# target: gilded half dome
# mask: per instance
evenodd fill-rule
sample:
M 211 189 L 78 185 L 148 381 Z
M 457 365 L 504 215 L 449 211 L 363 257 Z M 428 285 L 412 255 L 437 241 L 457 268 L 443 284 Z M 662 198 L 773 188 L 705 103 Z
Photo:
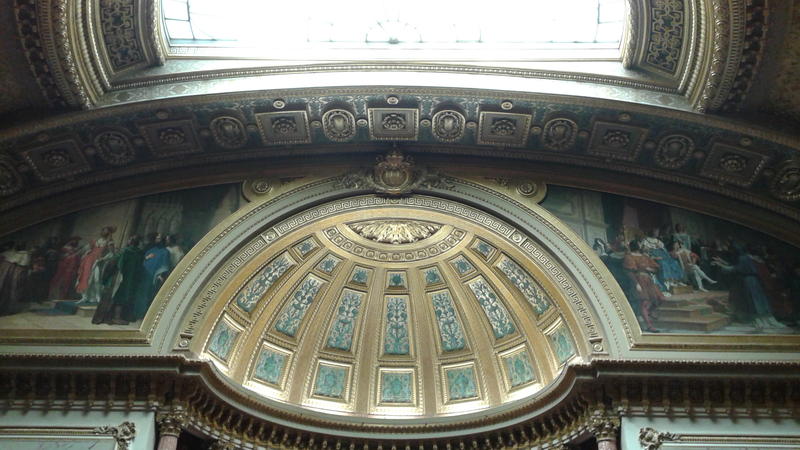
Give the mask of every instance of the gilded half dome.
M 202 329 L 201 354 L 214 362 L 224 375 L 257 396 L 319 412 L 362 417 L 430 418 L 480 411 L 535 397 L 557 377 L 564 365 L 583 354 L 565 298 L 544 268 L 518 245 L 524 237 L 505 222 L 462 204 L 420 196 L 398 200 L 368 196 L 349 201 L 352 207 L 322 206 L 289 219 L 260 234 L 268 243 L 258 255 L 240 267 L 222 290 L 213 317 Z M 357 207 L 359 200 L 370 207 Z

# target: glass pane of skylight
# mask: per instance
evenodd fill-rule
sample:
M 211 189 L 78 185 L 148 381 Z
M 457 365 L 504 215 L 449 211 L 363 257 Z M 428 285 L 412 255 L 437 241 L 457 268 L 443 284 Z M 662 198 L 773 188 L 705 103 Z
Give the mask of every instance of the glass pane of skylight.
M 180 40 L 187 44 L 269 48 L 319 48 L 319 43 L 334 48 L 364 49 L 369 48 L 422 48 L 453 49 L 490 46 L 536 48 L 554 44 L 571 44 L 617 46 L 623 32 L 624 0 L 506 0 L 502 2 L 490 2 L 486 0 L 462 0 L 457 3 L 428 0 L 407 0 L 403 2 L 390 2 L 386 0 L 345 0 L 337 2 L 314 0 L 279 2 L 259 0 L 164 0 L 163 5 L 168 34 L 173 41 Z M 179 20 L 185 20 L 188 10 L 188 24 L 180 25 Z

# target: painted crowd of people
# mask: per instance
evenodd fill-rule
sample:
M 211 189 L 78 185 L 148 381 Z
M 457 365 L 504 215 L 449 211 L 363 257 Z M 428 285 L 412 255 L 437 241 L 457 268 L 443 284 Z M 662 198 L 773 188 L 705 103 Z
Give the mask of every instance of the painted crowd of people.
M 67 314 L 75 312 L 79 306 L 96 306 L 92 323 L 125 324 L 143 319 L 154 297 L 170 272 L 185 255 L 176 235 L 149 234 L 143 246 L 139 235 L 130 236 L 123 248 L 118 249 L 113 238 L 116 228 L 112 226 L 102 227 L 99 237 L 82 245 L 82 237 L 75 236 L 64 239 L 52 237 L 41 245 L 30 248 L 23 242 L 7 242 L 0 252 L 0 315 L 14 314 L 30 309 L 43 310 L 35 306 L 54 299 L 56 312 Z
M 800 325 L 800 263 L 783 258 L 769 248 L 749 245 L 733 237 L 706 242 L 688 233 L 680 223 L 662 234 L 657 227 L 647 235 L 627 240 L 623 229 L 611 243 L 596 238 L 593 248 L 606 264 L 624 291 L 637 315 L 642 319 L 644 331 L 657 332 L 654 322 L 658 307 L 674 292 L 686 292 L 688 285 L 693 290 L 704 292 L 711 290 L 728 292 L 727 305 L 714 305 L 729 312 L 737 322 L 750 324 L 757 330 Z

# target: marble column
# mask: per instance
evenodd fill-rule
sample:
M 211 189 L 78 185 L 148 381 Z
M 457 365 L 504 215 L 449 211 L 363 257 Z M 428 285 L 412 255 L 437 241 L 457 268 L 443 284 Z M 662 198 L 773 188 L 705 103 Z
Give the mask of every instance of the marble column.
M 186 420 L 185 416 L 182 412 L 171 411 L 157 415 L 157 422 L 159 434 L 159 438 L 157 450 L 177 450 L 178 438 L 185 424 Z

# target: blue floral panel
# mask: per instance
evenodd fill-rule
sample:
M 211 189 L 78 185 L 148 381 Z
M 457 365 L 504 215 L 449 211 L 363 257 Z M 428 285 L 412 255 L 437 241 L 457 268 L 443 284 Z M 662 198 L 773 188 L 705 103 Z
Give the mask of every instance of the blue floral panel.
M 386 321 L 384 341 L 384 353 L 388 355 L 408 355 L 410 348 L 409 341 L 408 318 L 408 298 L 399 296 L 386 297 L 387 306 L 386 313 Z
M 262 298 L 265 293 L 295 264 L 294 260 L 287 254 L 282 254 L 270 263 L 240 291 L 235 300 L 237 306 L 247 313 L 251 312 Z
M 222 361 L 227 361 L 231 350 L 234 346 L 235 342 L 239 335 L 239 331 L 233 328 L 224 320 L 220 320 L 213 332 L 210 338 L 208 346 L 208 351 Z
M 380 402 L 385 403 L 406 404 L 413 403 L 413 374 L 410 372 L 381 371 L 381 382 Z
M 306 312 L 324 283 L 323 281 L 311 275 L 307 275 L 306 277 L 290 296 L 291 300 L 284 308 L 275 324 L 275 329 L 280 332 L 288 336 L 293 337 L 296 333 Z
M 359 285 L 367 285 L 368 283 L 371 272 L 371 270 L 363 267 L 356 266 L 353 270 L 350 278 L 350 282 Z
M 482 240 L 478 239 L 472 247 L 473 250 L 486 260 L 490 259 L 495 250 L 495 247 L 487 243 Z
M 531 305 L 536 315 L 538 316 L 546 312 L 550 307 L 552 303 L 548 296 L 538 283 L 523 269 L 517 263 L 506 257 L 497 265 L 501 271 Z
M 315 395 L 338 399 L 344 399 L 346 388 L 347 373 L 348 369 L 344 367 L 331 366 L 320 364 L 318 369 L 313 392 Z
M 450 262 L 453 267 L 461 277 L 471 273 L 476 270 L 473 265 L 463 256 L 459 256 L 450 261 Z
M 480 276 L 468 283 L 469 288 L 471 289 L 486 315 L 493 330 L 494 336 L 499 339 L 514 333 L 515 327 L 506 309 L 492 287 Z
M 406 272 L 402 271 L 389 271 L 387 274 L 387 278 L 386 287 L 393 289 L 407 289 L 407 283 Z
M 436 266 L 428 267 L 429 268 L 422 269 L 423 278 L 426 284 L 426 288 L 428 286 L 439 284 L 444 281 L 442 276 L 439 270 Z
M 327 344 L 328 347 L 346 351 L 350 351 L 352 344 L 354 331 L 360 308 L 364 295 L 360 292 L 344 289 L 341 295 L 338 308 L 334 319 L 334 323 L 329 333 Z
M 445 290 L 431 294 L 431 299 L 434 309 L 435 315 L 440 333 L 441 345 L 445 352 L 460 350 L 465 348 L 465 339 L 463 334 L 461 325 L 458 320 L 452 298 L 449 291 Z
M 316 265 L 317 269 L 326 274 L 330 275 L 335 269 L 341 261 L 341 259 L 334 255 L 328 254 Z
M 565 362 L 575 355 L 575 350 L 571 334 L 565 325 L 563 323 L 549 336 L 553 346 L 554 352 L 559 362 L 563 363 Z
M 288 357 L 287 355 L 270 349 L 262 349 L 257 362 L 253 376 L 257 379 L 277 386 L 279 385 L 282 377 L 284 367 Z
M 473 367 L 464 367 L 448 369 L 445 370 L 446 375 L 448 398 L 450 401 L 476 398 L 479 396 L 474 373 Z
M 503 357 L 503 362 L 507 372 L 510 384 L 512 388 L 533 382 L 535 378 L 535 374 L 527 351 L 523 351 Z
M 318 244 L 313 238 L 309 237 L 303 241 L 298 244 L 294 246 L 295 250 L 304 258 L 314 250 L 318 248 Z

